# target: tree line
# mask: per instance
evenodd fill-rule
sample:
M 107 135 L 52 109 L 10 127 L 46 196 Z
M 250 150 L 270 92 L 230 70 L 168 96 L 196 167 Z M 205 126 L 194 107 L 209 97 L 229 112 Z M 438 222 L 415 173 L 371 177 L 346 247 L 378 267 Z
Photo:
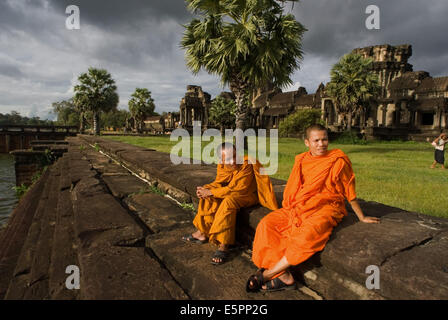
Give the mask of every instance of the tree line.
M 220 77 L 222 85 L 228 85 L 235 98 L 231 104 L 218 97 L 214 100 L 210 109 L 210 120 L 218 125 L 221 129 L 232 127 L 246 129 L 250 114 L 250 102 L 256 90 L 264 90 L 270 86 L 281 88 L 292 84 L 291 74 L 299 68 L 303 59 L 302 38 L 307 29 L 290 13 L 285 13 L 284 6 L 285 1 L 268 0 L 258 1 L 226 1 L 186 0 L 188 8 L 196 16 L 187 24 L 180 45 L 185 51 L 186 65 L 195 74 L 202 70 Z M 74 95 L 71 99 L 54 103 L 53 108 L 58 117 L 58 123 L 79 125 L 81 132 L 89 125 L 97 135 L 100 131 L 100 123 L 113 127 L 128 126 L 132 120 L 134 129 L 142 131 L 145 117 L 156 115 L 154 101 L 149 90 L 145 88 L 136 88 L 128 104 L 129 112 L 117 109 L 119 99 L 115 82 L 107 71 L 103 69 L 89 68 L 87 72 L 80 75 L 78 79 L 79 83 L 74 88 Z M 350 130 L 352 115 L 361 108 L 365 108 L 379 91 L 378 79 L 371 69 L 372 60 L 353 54 L 347 54 L 331 69 L 331 80 L 325 89 L 327 94 L 333 98 L 337 111 L 342 116 L 345 129 Z M 281 126 L 289 126 L 286 132 L 303 126 L 303 122 L 300 115 L 290 115 Z M 317 119 L 317 115 L 306 115 L 307 119 Z
M 19 112 L 17 111 L 11 111 L 10 113 L 6 113 L 4 114 L 0 113 L 0 125 L 53 125 L 53 121 L 49 120 L 45 120 L 39 119 L 41 118 L 37 116 L 31 117 L 21 116 Z
M 78 78 L 79 84 L 74 86 L 74 95 L 71 99 L 53 103 L 53 109 L 58 118 L 58 122 L 67 125 L 78 125 L 81 133 L 83 133 L 87 127 L 90 127 L 96 135 L 100 135 L 100 129 L 112 127 L 114 130 L 123 128 L 136 129 L 140 132 L 143 127 L 143 122 L 147 116 L 159 115 L 155 111 L 155 105 L 149 90 L 145 88 L 136 88 L 128 103 L 129 111 L 117 109 L 119 98 L 115 81 L 107 70 L 103 69 L 99 69 L 91 67 L 86 73 L 82 73 Z

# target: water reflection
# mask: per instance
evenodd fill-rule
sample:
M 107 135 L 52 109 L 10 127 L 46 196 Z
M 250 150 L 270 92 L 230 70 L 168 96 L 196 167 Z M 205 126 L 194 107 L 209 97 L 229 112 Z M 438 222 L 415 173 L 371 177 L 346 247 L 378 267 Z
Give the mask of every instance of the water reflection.
M 0 229 L 6 223 L 11 213 L 18 201 L 14 190 L 15 182 L 14 157 L 9 154 L 0 154 Z

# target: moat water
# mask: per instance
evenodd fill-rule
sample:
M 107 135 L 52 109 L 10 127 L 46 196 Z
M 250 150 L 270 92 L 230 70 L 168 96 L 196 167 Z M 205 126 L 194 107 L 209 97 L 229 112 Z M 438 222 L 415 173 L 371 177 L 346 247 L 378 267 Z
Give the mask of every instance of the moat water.
M 14 189 L 16 181 L 15 178 L 14 157 L 9 154 L 0 154 L 0 229 L 5 225 L 10 215 L 17 204 L 18 200 L 16 193 Z

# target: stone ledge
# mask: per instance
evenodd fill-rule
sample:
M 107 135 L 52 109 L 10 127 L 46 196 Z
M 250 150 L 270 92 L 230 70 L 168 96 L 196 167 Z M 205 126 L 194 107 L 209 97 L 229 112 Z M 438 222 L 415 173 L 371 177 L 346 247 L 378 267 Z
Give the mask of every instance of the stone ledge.
M 366 202 L 361 200 L 360 204 L 366 214 L 382 218 L 382 224 L 376 225 L 359 223 L 353 212 L 349 210 L 349 214 L 335 229 L 325 249 L 298 268 L 304 274 L 311 270 L 319 278 L 325 278 L 327 282 L 325 298 L 336 299 L 364 299 L 368 298 L 383 299 L 448 299 L 448 277 L 441 261 L 448 261 L 448 253 L 445 240 L 448 229 L 448 220 L 410 212 L 373 202 Z M 94 137 L 87 137 L 91 144 L 96 143 L 101 149 L 113 152 L 116 160 L 125 163 L 128 167 L 137 168 L 137 174 L 166 184 L 189 195 L 194 203 L 198 201 L 194 192 L 197 186 L 209 183 L 214 179 L 216 170 L 214 166 L 202 165 L 183 165 L 178 168 L 171 163 L 167 155 L 156 151 L 144 152 L 141 147 L 135 147 Z M 240 239 L 250 242 L 257 224 L 270 210 L 256 206 L 242 210 L 238 216 L 237 229 L 240 233 Z M 381 289 L 365 292 L 365 282 L 368 276 L 365 272 L 368 265 L 377 265 L 381 272 Z M 285 181 L 274 180 L 274 188 L 280 205 Z M 319 291 L 319 281 L 313 283 L 311 278 L 304 277 L 305 282 Z M 341 287 L 342 283 L 346 290 L 330 290 L 327 286 Z M 438 290 L 430 289 L 434 283 L 438 284 Z M 411 259 L 414 263 L 406 263 L 404 257 Z M 427 256 L 432 262 L 428 263 L 423 260 Z M 322 276 L 326 274 L 333 274 L 338 276 Z

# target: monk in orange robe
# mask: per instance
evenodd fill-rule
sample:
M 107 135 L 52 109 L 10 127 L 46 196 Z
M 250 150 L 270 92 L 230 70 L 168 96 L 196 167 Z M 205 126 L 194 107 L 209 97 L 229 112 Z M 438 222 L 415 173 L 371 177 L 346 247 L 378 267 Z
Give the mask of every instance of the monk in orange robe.
M 260 269 L 248 279 L 246 291 L 256 291 L 260 289 L 270 291 L 289 289 L 294 289 L 296 285 L 293 277 L 288 270 L 289 266 L 297 265 L 305 261 L 315 253 L 322 250 L 326 244 L 334 227 L 347 215 L 344 198 L 348 200 L 360 221 L 367 223 L 380 223 L 378 218 L 365 216 L 356 199 L 355 184 L 355 178 L 349 158 L 340 149 L 328 150 L 328 134 L 326 128 L 320 125 L 313 125 L 307 129 L 305 143 L 309 151 L 296 156 L 295 163 L 284 191 L 282 208 L 272 212 L 263 218 L 257 226 L 253 247 L 252 261 Z
M 197 188 L 197 195 L 200 200 L 198 208 L 198 212 L 193 222 L 197 231 L 182 238 L 185 242 L 204 243 L 208 241 L 219 246 L 212 259 L 212 264 L 220 264 L 224 262 L 228 253 L 228 246 L 235 243 L 235 235 L 236 215 L 238 210 L 243 207 L 249 207 L 259 203 L 269 209 L 274 210 L 278 208 L 271 181 L 268 175 L 263 175 L 260 173 L 261 165 L 258 161 L 250 161 L 246 155 L 243 164 L 236 164 L 236 150 L 233 144 L 229 143 L 224 143 L 218 148 L 218 152 L 221 156 L 221 160 L 217 167 L 217 173 L 215 181 L 209 184 Z

